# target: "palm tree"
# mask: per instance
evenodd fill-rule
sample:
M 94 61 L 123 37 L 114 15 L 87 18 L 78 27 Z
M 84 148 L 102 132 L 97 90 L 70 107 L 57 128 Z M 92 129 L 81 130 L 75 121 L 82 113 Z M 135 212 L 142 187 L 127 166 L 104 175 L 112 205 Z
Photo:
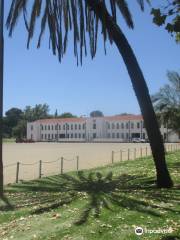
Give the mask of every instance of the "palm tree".
M 3 29 L 4 11 L 4 0 L 0 0 L 0 197 L 4 196 L 3 195 L 3 167 L 2 150 L 2 136 L 3 118 L 3 62 L 4 44 L 3 33 Z
M 87 52 L 87 46 L 86 42 L 87 36 L 86 31 L 88 34 L 91 57 L 94 58 L 97 50 L 97 40 L 98 36 L 99 22 L 101 23 L 105 52 L 106 50 L 106 42 L 108 39 L 111 43 L 115 43 L 125 63 L 136 95 L 140 106 L 151 147 L 157 174 L 157 187 L 172 187 L 173 184 L 166 165 L 164 147 L 163 142 L 149 93 L 143 74 L 131 47 L 117 22 L 117 12 L 119 9 L 130 29 L 134 27 L 132 18 L 126 0 L 112 0 L 108 1 L 104 0 L 46 0 L 42 5 L 42 0 L 34 0 L 32 6 L 30 20 L 28 20 L 27 13 L 27 6 L 28 0 L 13 0 L 10 9 L 7 21 L 7 28 L 8 26 L 10 37 L 20 15 L 23 15 L 25 24 L 28 34 L 27 47 L 29 47 L 30 41 L 33 37 L 35 27 L 37 18 L 41 16 L 41 29 L 37 46 L 40 48 L 42 36 L 47 25 L 48 25 L 50 36 L 50 46 L 51 44 L 53 54 L 57 54 L 60 62 L 65 52 L 66 54 L 68 35 L 69 31 L 73 29 L 74 45 L 74 54 L 77 60 L 77 65 L 79 62 L 79 57 L 82 65 L 83 51 L 86 56 Z M 144 9 L 144 0 L 137 0 L 142 10 Z M 109 7 L 111 10 L 111 15 L 108 11 Z M 44 9 L 42 14 L 42 8 Z
M 169 71 L 168 70 L 167 75 L 169 82 L 169 84 L 167 84 L 163 87 L 155 94 L 151 96 L 154 106 L 156 113 L 160 116 L 161 120 L 162 123 L 165 124 L 173 130 L 179 133 L 180 131 L 179 114 L 180 116 L 180 76 L 178 72 L 173 71 Z

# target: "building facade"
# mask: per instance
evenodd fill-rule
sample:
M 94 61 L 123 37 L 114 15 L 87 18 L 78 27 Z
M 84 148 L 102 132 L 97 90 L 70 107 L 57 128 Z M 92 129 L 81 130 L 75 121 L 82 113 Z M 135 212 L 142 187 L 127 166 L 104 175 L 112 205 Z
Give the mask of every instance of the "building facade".
M 112 142 L 131 142 L 133 138 L 139 138 L 147 140 L 147 135 L 143 119 L 141 115 L 122 115 L 118 116 L 113 116 L 89 118 L 65 118 L 43 119 L 32 122 L 27 123 L 27 139 L 31 139 L 35 141 L 54 141 L 63 142 L 67 141 L 74 142 Z M 165 141 L 175 142 L 180 140 L 178 136 L 162 126 L 160 129 L 162 135 Z

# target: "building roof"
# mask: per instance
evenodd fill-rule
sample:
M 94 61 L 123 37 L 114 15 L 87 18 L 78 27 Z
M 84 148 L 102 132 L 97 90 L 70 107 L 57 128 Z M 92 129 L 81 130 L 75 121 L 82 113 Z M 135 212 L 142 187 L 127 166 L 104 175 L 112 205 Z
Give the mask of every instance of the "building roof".
M 110 116 L 105 117 L 106 120 L 113 121 L 123 121 L 138 120 L 143 120 L 143 119 L 142 115 L 137 115 L 130 114 L 126 115 L 122 115 Z
M 48 123 L 50 124 L 55 123 L 53 124 L 60 123 L 68 122 L 71 123 L 71 122 L 74 123 L 85 122 L 87 118 L 79 117 L 81 118 L 55 118 L 45 119 L 41 119 L 34 122 L 37 122 L 42 124 L 45 123 L 43 124 L 48 124 Z M 130 114 L 126 115 L 121 115 L 111 116 L 99 117 L 97 118 L 102 118 L 109 121 L 123 121 L 140 120 L 138 121 L 143 120 L 142 115 L 137 115 Z M 95 117 L 94 119 L 96 119 Z
M 85 122 L 86 118 L 52 118 L 48 119 L 41 119 L 34 122 L 38 122 L 42 124 L 43 123 L 48 123 L 46 124 L 51 123 L 55 123 L 70 122 Z

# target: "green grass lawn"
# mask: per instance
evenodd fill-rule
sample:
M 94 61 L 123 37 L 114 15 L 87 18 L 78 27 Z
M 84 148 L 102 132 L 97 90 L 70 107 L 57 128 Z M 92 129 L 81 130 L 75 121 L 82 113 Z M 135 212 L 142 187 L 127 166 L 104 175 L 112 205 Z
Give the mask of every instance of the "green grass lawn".
M 52 176 L 33 181 L 25 182 L 18 184 L 10 185 L 6 187 L 6 197 L 4 201 L 0 200 L 0 239 L 5 240 L 15 239 L 22 240 L 38 239 L 39 240 L 78 240 L 85 239 L 89 240 L 94 239 L 111 240 L 129 240 L 142 239 L 153 240 L 160 239 L 165 240 L 180 239 L 180 175 L 178 171 L 180 166 L 180 152 L 176 152 L 167 154 L 168 166 L 175 184 L 174 188 L 170 189 L 157 189 L 154 182 L 155 174 L 153 162 L 150 157 L 136 160 L 126 161 L 109 166 L 77 173 L 73 172 L 68 174 Z M 133 230 L 138 226 L 142 227 L 146 231 L 142 236 L 137 236 Z M 162 231 L 171 231 L 171 233 L 146 233 L 151 230 Z
M 3 143 L 14 143 L 15 142 L 15 138 L 3 138 Z

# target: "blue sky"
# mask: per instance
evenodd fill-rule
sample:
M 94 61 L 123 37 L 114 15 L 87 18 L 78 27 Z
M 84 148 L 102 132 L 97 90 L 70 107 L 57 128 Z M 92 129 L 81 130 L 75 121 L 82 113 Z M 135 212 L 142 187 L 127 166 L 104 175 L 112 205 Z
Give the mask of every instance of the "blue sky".
M 73 51 L 71 46 L 73 42 L 69 38 L 69 49 L 61 64 L 48 48 L 48 42 L 45 36 L 41 49 L 36 49 L 37 37 L 32 41 L 29 50 L 26 49 L 26 45 L 27 35 L 22 21 L 20 20 L 15 30 L 12 38 L 8 37 L 7 31 L 5 28 L 5 54 L 4 99 L 4 112 L 13 107 L 23 108 L 28 105 L 33 105 L 41 103 L 48 103 L 53 114 L 57 108 L 58 113 L 67 112 L 71 112 L 77 115 L 87 115 L 94 110 L 100 110 L 106 115 L 112 115 L 124 112 L 134 113 L 136 114 L 140 113 L 139 107 L 131 85 L 131 82 L 121 57 L 115 46 L 107 44 L 107 56 L 104 55 L 102 38 L 99 38 L 96 58 L 92 61 L 89 53 L 83 62 L 83 66 L 76 67 L 76 61 L 73 55 Z M 144 13 L 141 12 L 135 1 L 132 1 L 130 7 L 132 11 L 135 24 L 135 30 L 129 30 L 120 16 L 119 22 L 133 49 L 142 69 L 151 94 L 155 93 L 162 86 L 167 82 L 166 74 L 167 70 L 172 70 L 179 71 L 180 55 L 180 46 L 176 44 L 174 40 L 165 30 L 154 25 L 150 13 L 150 9 L 147 5 Z M 7 15 L 9 4 L 12 1 L 5 1 L 5 16 Z

